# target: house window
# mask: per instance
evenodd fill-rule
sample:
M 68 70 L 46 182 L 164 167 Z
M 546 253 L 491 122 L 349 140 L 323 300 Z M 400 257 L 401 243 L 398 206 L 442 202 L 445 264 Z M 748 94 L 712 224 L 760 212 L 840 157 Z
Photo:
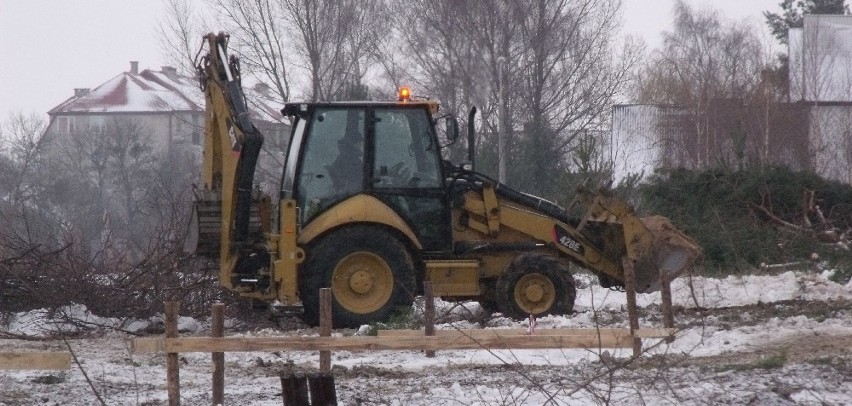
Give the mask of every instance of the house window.
M 66 117 L 57 117 L 56 122 L 56 131 L 61 134 L 65 134 L 69 133 L 69 119 Z
M 90 133 L 98 134 L 102 134 L 104 131 L 104 116 L 90 116 L 88 119 L 88 125 Z
M 189 130 L 191 138 L 192 145 L 201 145 L 202 134 L 203 128 L 203 122 L 202 124 L 203 115 L 199 114 L 192 114 L 188 116 L 188 125 L 186 126 Z

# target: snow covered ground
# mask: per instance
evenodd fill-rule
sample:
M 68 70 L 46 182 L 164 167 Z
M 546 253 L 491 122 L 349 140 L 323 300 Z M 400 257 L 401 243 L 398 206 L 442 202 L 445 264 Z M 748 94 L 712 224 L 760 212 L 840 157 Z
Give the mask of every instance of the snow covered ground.
M 630 361 L 631 350 L 592 350 L 438 351 L 435 358 L 426 358 L 421 352 L 341 352 L 331 354 L 339 404 L 390 405 L 691 404 L 794 404 L 835 405 L 852 404 L 852 282 L 842 286 L 829 280 L 830 273 L 790 272 L 779 274 L 741 277 L 677 279 L 672 285 L 676 324 L 681 330 L 673 344 L 647 339 L 642 342 L 647 352 L 638 360 Z M 62 310 L 83 323 L 59 323 L 55 314 L 39 311 L 10 315 L 0 326 L 0 337 L 20 337 L 0 340 L 0 351 L 68 351 L 64 341 L 53 339 L 23 339 L 57 333 L 87 330 L 85 337 L 66 341 L 80 362 L 68 371 L 0 371 L 0 405 L 99 405 L 95 392 L 109 405 L 166 405 L 165 356 L 157 354 L 130 354 L 128 342 L 134 335 L 91 326 L 118 323 L 91 315 L 81 306 L 71 306 Z M 316 371 L 319 355 L 310 352 L 226 353 L 226 404 L 281 405 L 280 373 L 285 370 Z M 600 288 L 592 278 L 581 275 L 574 315 L 538 319 L 537 329 L 568 327 L 627 327 L 624 294 Z M 210 405 L 210 376 L 212 369 L 209 354 L 181 354 L 181 394 L 183 405 Z M 477 304 L 438 303 L 444 323 L 438 328 L 521 328 L 528 324 L 484 313 Z M 660 327 L 659 294 L 639 295 L 642 327 Z M 230 319 L 228 335 L 267 336 L 284 334 L 317 335 L 317 329 L 302 328 L 284 332 L 273 328 L 247 329 Z M 209 331 L 207 322 L 181 318 L 182 335 L 206 335 Z M 138 321 L 120 327 L 127 331 L 144 331 L 157 321 Z M 356 330 L 336 330 L 334 335 L 356 335 Z

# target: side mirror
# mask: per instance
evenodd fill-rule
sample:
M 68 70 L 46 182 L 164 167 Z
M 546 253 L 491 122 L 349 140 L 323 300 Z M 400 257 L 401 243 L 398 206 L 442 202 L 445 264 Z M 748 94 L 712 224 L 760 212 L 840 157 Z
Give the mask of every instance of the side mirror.
M 446 117 L 446 136 L 449 141 L 454 142 L 457 138 L 459 133 L 458 122 L 454 116 L 450 115 L 450 116 Z

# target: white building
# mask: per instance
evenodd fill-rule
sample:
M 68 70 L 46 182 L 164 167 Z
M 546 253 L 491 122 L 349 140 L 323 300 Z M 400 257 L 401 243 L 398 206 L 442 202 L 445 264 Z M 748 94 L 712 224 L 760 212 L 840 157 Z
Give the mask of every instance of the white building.
M 836 15 L 805 15 L 803 27 L 790 30 L 788 54 L 790 58 L 789 79 L 791 101 L 803 103 L 810 107 L 810 148 L 814 158 L 813 169 L 822 176 L 852 184 L 852 16 Z

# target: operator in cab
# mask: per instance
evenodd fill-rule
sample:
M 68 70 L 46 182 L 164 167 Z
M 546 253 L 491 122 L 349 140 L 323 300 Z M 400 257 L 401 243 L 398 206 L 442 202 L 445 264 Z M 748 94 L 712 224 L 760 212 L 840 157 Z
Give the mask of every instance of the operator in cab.
M 338 147 L 338 156 L 327 168 L 335 193 L 341 195 L 348 195 L 356 192 L 361 189 L 363 166 L 364 138 L 360 131 L 348 131 L 342 138 L 337 141 Z

